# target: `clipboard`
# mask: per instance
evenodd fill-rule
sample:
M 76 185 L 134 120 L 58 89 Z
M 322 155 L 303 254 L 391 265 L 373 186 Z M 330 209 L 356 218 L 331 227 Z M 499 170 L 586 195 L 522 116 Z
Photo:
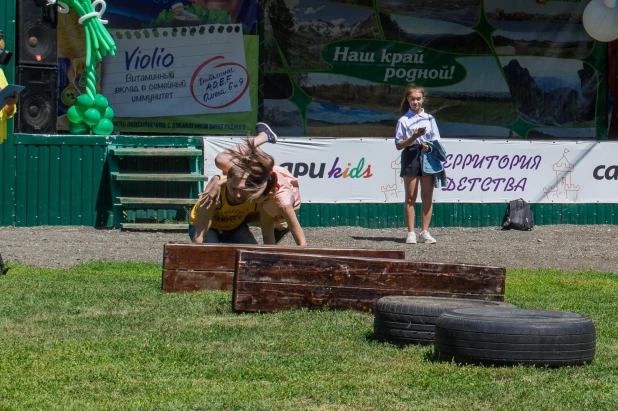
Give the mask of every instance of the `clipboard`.
M 26 86 L 10 84 L 12 85 L 8 85 L 0 91 L 0 105 L 4 106 L 4 102 L 6 98 L 13 97 L 15 93 L 19 94 L 19 93 L 26 88 L 24 87 Z

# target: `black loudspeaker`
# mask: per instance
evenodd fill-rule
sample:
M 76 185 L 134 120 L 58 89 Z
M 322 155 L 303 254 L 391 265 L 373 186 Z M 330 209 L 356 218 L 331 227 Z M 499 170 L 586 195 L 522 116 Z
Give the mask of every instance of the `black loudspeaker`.
M 58 103 L 58 67 L 32 66 L 16 66 L 16 83 L 27 87 L 20 93 L 17 106 L 18 110 L 14 124 L 16 133 L 38 134 L 55 134 L 57 131 Z
M 37 0 L 17 0 L 17 20 L 16 65 L 40 65 L 53 66 L 57 65 L 57 5 L 47 6 L 45 1 Z

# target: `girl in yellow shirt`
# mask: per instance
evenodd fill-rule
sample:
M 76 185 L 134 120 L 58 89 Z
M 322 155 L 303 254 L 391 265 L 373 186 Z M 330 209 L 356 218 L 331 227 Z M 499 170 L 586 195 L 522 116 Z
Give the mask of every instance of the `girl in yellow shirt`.
M 7 136 L 6 123 L 6 119 L 13 117 L 17 111 L 16 106 L 18 98 L 17 93 L 12 97 L 6 98 L 4 102 L 0 102 L 2 104 L 2 108 L 0 110 L 0 145 L 6 140 Z M 2 69 L 0 69 L 0 91 L 8 85 L 6 78 Z M 3 49 L 5 46 L 4 40 L 0 36 L 0 49 Z

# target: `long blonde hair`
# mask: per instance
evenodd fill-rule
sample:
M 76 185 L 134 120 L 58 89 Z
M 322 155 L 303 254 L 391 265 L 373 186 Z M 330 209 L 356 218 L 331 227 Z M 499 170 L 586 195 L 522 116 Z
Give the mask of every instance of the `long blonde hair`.
M 410 83 L 406 88 L 404 96 L 401 102 L 400 109 L 400 114 L 402 116 L 410 110 L 410 106 L 408 98 L 412 92 L 418 92 L 422 93 L 423 97 L 423 102 L 426 102 L 426 93 L 425 89 L 421 86 L 419 86 L 414 83 Z

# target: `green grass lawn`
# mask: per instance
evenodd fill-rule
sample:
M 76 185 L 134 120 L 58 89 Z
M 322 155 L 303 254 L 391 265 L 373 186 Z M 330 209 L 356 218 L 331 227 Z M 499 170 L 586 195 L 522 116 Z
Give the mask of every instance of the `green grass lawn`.
M 161 294 L 160 265 L 136 263 L 91 263 L 68 270 L 40 269 L 14 265 L 8 275 L 0 278 L 0 410 L 26 409 L 99 410 L 129 409 L 148 410 L 482 410 L 618 410 L 618 276 L 606 273 L 581 272 L 569 273 L 551 270 L 508 270 L 506 300 L 519 307 L 573 311 L 588 315 L 597 328 L 597 355 L 592 365 L 551 369 L 523 367 L 494 368 L 459 365 L 435 361 L 431 347 L 412 346 L 400 348 L 372 340 L 373 317 L 370 313 L 296 310 L 274 314 L 232 314 L 230 292 L 207 292 L 188 294 Z

